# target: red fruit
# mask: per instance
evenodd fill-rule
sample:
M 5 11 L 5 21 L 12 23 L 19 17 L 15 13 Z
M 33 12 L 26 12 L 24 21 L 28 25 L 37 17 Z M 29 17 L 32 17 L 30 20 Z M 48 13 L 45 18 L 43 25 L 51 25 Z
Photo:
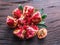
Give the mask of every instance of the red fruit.
M 21 25 L 25 24 L 26 20 L 25 21 L 24 16 L 22 16 L 22 17 L 18 19 L 18 24 Z
M 31 25 L 32 28 L 35 29 L 36 35 L 39 29 L 38 26 L 34 25 Z
M 24 39 L 25 33 L 26 31 L 22 28 L 18 28 L 14 30 L 13 33 L 13 34 L 22 39 Z
M 7 25 L 11 28 L 15 28 L 17 25 L 17 20 L 14 18 L 10 16 L 7 16 L 7 20 L 6 21 Z
M 32 25 L 30 26 L 36 30 L 39 30 L 38 26 L 34 25 Z
M 30 24 L 28 25 L 32 24 L 31 19 L 32 18 L 28 18 L 27 20 L 27 24 Z
M 26 24 L 28 25 L 32 24 L 31 19 L 30 17 L 26 17 L 25 20 L 26 18 Z
M 16 8 L 12 13 L 15 18 L 20 18 L 22 14 L 22 11 L 18 8 Z
M 37 23 L 41 22 L 42 18 L 41 19 L 41 15 L 39 11 L 38 11 L 34 13 L 31 18 L 33 23 L 35 24 L 39 24 Z
M 26 31 L 26 29 L 28 26 L 29 25 L 24 25 L 23 27 Z
M 23 10 L 23 14 L 26 16 L 30 16 L 29 17 L 33 14 L 34 10 L 34 7 L 30 6 L 25 6 Z
M 27 39 L 34 37 L 36 34 L 35 30 L 36 32 L 36 30 L 29 26 L 27 26 L 26 31 L 26 36 L 25 34 L 26 38 Z

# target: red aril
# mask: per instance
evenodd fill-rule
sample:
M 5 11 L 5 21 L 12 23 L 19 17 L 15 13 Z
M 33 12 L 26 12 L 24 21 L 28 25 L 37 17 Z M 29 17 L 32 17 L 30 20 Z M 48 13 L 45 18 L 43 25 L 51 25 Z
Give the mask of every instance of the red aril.
M 41 19 L 41 15 L 39 11 L 38 11 L 34 13 L 31 18 L 33 23 L 35 24 L 39 24 L 37 23 L 41 22 L 42 18 Z
M 6 21 L 7 25 L 11 28 L 15 28 L 17 25 L 17 20 L 14 18 L 10 16 L 7 16 L 7 20 Z
M 27 26 L 26 30 L 26 34 L 25 35 L 26 39 L 28 39 L 34 37 L 36 34 L 36 30 L 33 28 L 29 26 Z
M 26 31 L 22 28 L 18 28 L 14 30 L 13 33 L 13 34 L 22 39 L 24 39 L 25 33 Z
M 23 10 L 23 14 L 28 17 L 29 17 L 33 14 L 34 10 L 34 7 L 26 5 Z
M 18 8 L 16 8 L 12 13 L 15 18 L 20 18 L 22 14 L 22 11 Z

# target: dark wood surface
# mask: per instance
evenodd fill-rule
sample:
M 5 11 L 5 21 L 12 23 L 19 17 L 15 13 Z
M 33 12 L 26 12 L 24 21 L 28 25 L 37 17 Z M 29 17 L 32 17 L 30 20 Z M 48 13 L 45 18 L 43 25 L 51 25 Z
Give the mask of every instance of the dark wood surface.
M 0 0 L 0 45 L 60 45 L 60 0 L 24 0 L 26 1 L 22 0 L 24 1 L 16 0 L 8 0 L 10 1 L 6 0 Z M 18 4 L 22 4 L 23 6 L 27 4 L 27 5 L 31 5 L 38 9 L 44 8 L 44 12 L 47 13 L 47 17 L 48 16 L 45 21 L 46 21 L 46 25 L 48 26 L 47 30 L 48 28 L 48 34 L 46 38 L 42 40 L 40 40 L 36 37 L 32 38 L 34 39 L 26 40 L 19 40 L 18 38 L 14 37 L 14 35 L 12 33 L 13 29 L 8 28 L 5 22 L 6 22 L 6 17 L 9 15 L 11 15 L 11 11 L 17 7 L 18 7 Z

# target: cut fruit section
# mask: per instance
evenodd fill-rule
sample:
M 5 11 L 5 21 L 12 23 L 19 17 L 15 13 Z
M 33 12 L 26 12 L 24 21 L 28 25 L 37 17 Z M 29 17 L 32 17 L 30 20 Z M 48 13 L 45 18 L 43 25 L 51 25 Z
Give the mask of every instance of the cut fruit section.
M 15 28 L 17 26 L 17 22 L 16 18 L 10 17 L 12 16 L 7 16 L 7 20 L 6 21 L 7 25 L 11 28 Z
M 20 18 L 22 14 L 22 11 L 18 8 L 16 8 L 12 13 L 15 18 Z
M 42 18 L 41 19 L 41 15 L 39 11 L 38 11 L 34 13 L 31 18 L 33 23 L 35 24 L 39 24 L 37 23 L 41 22 Z
M 30 6 L 28 6 L 26 5 L 23 10 L 23 14 L 26 16 L 30 17 L 33 13 L 34 11 L 34 7 Z

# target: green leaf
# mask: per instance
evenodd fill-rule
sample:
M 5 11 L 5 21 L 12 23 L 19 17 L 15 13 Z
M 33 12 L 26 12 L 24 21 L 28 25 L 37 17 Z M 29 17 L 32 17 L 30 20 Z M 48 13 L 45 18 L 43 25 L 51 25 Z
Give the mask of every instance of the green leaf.
M 23 11 L 23 7 L 20 3 L 18 8 Z
M 47 26 L 43 24 L 38 24 L 36 25 L 40 28 L 47 28 Z
M 38 24 L 46 24 L 44 23 L 46 22 L 42 21 Z
M 41 15 L 44 14 L 44 9 L 43 8 L 41 9 L 40 10 Z
M 47 14 L 43 14 L 42 16 L 42 20 L 44 20 L 47 16 Z

